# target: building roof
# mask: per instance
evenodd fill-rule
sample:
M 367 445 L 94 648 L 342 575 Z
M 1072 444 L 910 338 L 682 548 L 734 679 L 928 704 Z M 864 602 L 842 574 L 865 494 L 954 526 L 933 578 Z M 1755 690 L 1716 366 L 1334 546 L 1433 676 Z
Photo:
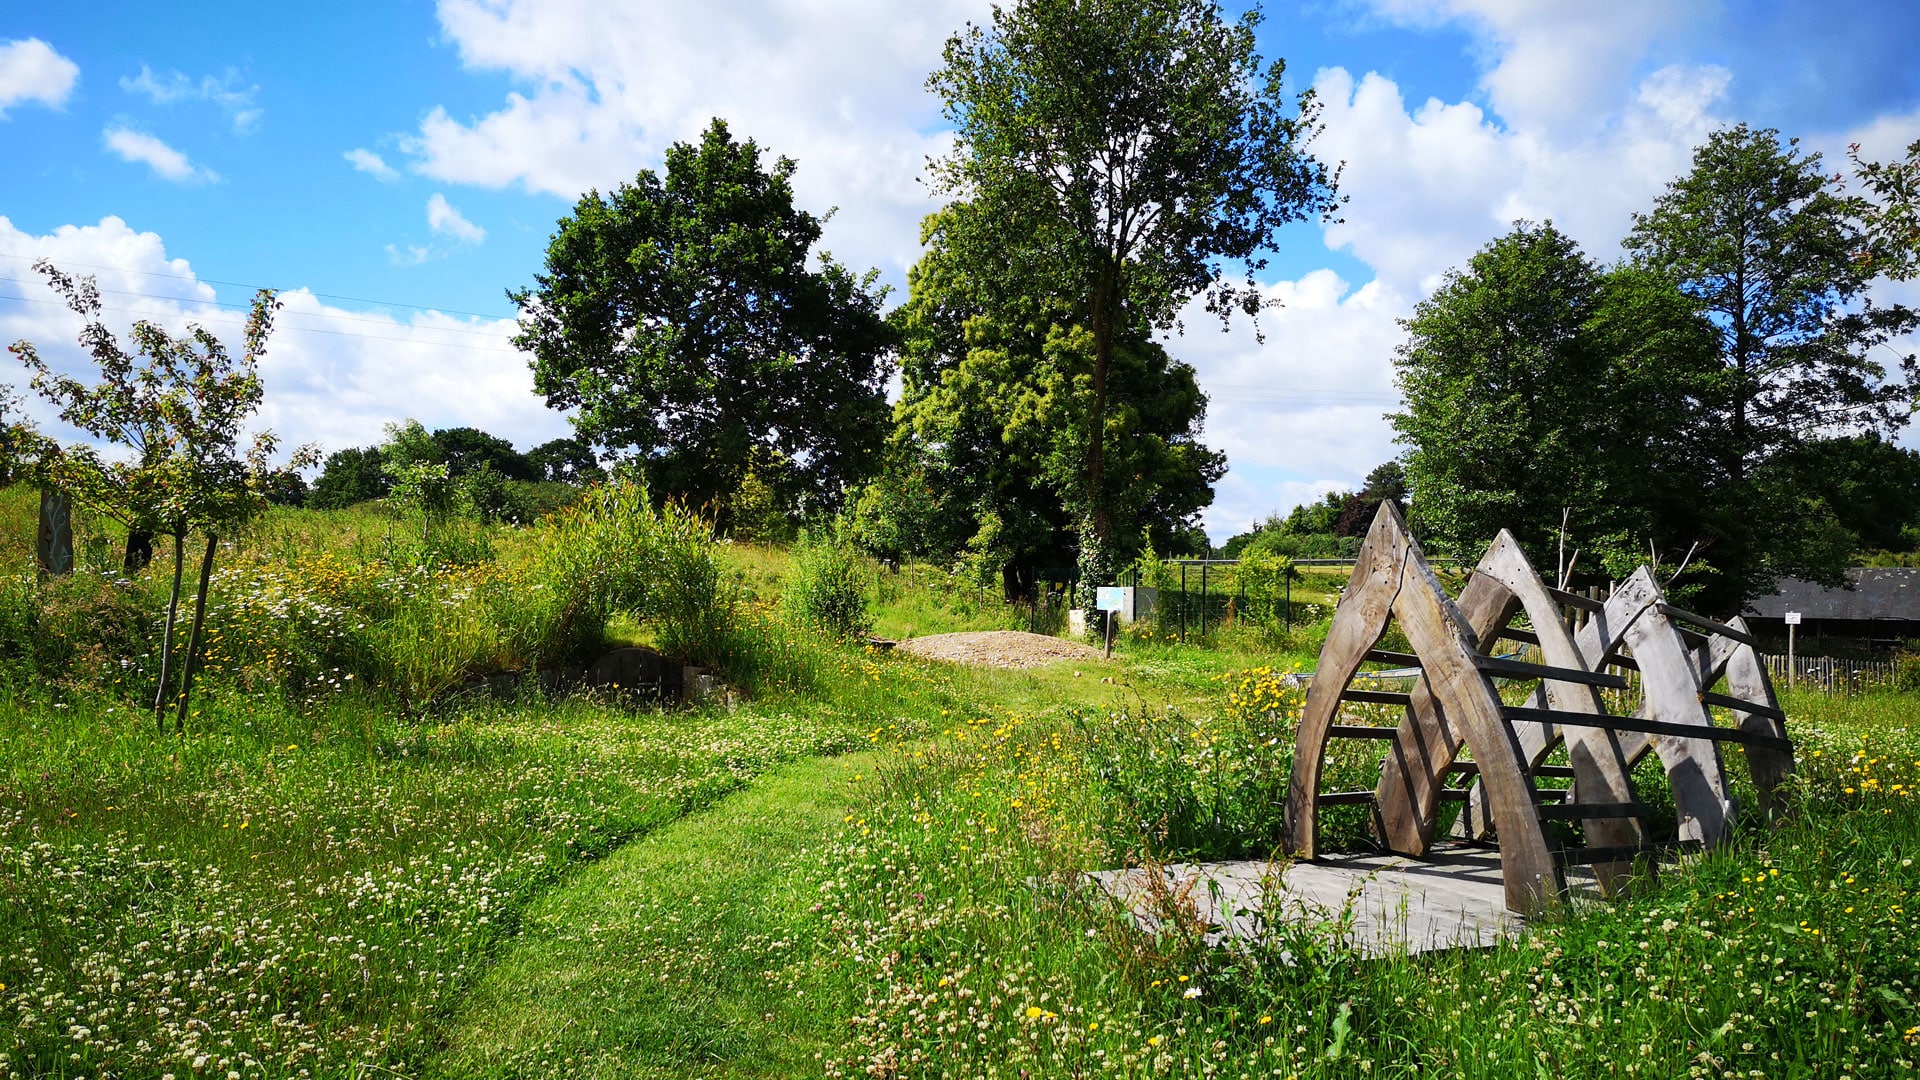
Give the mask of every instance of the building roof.
M 1786 611 L 1798 611 L 1807 619 L 1920 621 L 1920 568 L 1854 568 L 1846 572 L 1850 587 L 1845 589 L 1830 588 L 1799 579 L 1785 578 L 1780 580 L 1776 594 L 1755 599 L 1749 603 L 1747 615 L 1778 620 Z

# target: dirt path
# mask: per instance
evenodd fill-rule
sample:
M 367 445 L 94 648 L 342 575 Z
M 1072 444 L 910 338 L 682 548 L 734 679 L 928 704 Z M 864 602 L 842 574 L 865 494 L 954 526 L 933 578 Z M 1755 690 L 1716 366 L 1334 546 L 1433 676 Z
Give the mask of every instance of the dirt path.
M 898 644 L 899 650 L 921 657 L 1007 669 L 1033 668 L 1064 660 L 1091 660 L 1100 658 L 1100 650 L 1083 643 L 1021 631 L 988 631 L 937 634 L 909 639 Z

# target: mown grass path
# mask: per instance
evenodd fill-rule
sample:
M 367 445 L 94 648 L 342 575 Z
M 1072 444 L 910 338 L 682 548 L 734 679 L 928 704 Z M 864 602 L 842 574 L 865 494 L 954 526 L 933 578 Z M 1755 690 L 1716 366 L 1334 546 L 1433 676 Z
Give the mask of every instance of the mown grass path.
M 613 853 L 530 907 L 515 947 L 482 979 L 465 1011 L 452 1025 L 446 1049 L 427 1071 L 430 1076 L 579 1076 L 584 1077 L 783 1076 L 812 1071 L 815 1053 L 838 1042 L 781 974 L 818 894 L 809 853 L 840 827 L 852 796 L 847 783 L 871 769 L 878 754 L 809 759 L 777 770 L 704 812 L 691 815 Z

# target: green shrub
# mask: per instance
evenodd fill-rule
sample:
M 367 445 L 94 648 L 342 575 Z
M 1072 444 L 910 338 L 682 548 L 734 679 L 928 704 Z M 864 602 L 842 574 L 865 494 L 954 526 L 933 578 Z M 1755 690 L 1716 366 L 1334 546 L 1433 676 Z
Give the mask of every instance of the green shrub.
M 868 610 L 861 569 L 841 529 L 822 533 L 804 532 L 795 548 L 782 605 L 789 620 L 840 636 L 864 634 L 871 628 L 872 618 Z
M 654 633 L 662 649 L 696 663 L 711 663 L 724 653 L 733 623 L 735 601 L 716 558 L 710 524 L 694 512 L 672 503 L 656 511 L 643 487 L 628 481 L 591 489 L 576 504 L 542 521 L 537 531 L 535 549 L 521 571 L 500 590 L 498 611 L 509 629 L 512 651 L 541 666 L 581 658 L 601 643 L 606 622 L 615 612 L 626 612 Z

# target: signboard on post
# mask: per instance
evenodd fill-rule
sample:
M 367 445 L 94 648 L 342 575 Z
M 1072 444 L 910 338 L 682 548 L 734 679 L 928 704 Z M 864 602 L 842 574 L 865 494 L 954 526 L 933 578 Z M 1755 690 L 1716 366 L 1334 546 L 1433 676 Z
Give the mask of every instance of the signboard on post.
M 1098 587 L 1096 595 L 1096 610 L 1108 612 L 1120 612 L 1126 607 L 1126 589 L 1122 587 Z
M 1795 611 L 1784 612 L 1784 622 L 1788 629 L 1787 670 L 1787 681 L 1789 686 L 1793 686 L 1796 679 L 1795 634 L 1795 628 L 1801 624 L 1802 613 Z

